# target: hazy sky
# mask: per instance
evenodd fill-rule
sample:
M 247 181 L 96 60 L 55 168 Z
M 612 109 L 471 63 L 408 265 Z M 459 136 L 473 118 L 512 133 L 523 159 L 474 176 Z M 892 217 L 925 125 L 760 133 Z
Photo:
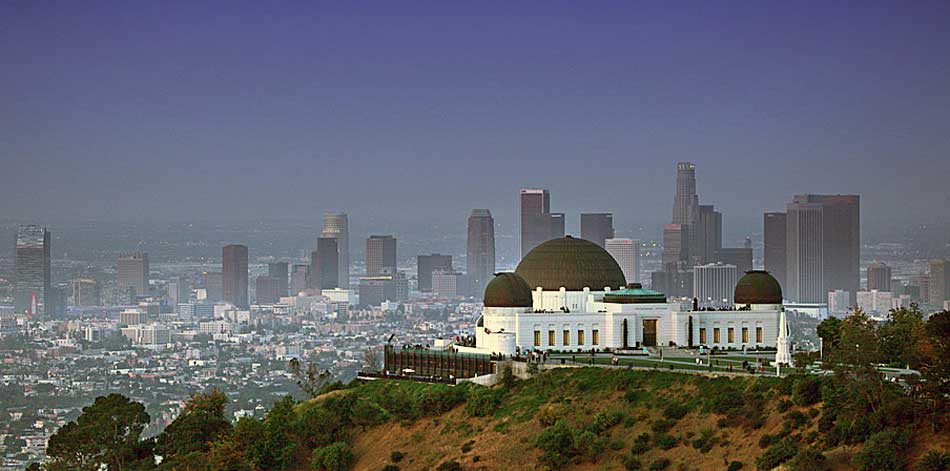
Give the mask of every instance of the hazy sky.
M 758 220 L 763 209 L 781 209 L 794 192 L 845 192 L 862 194 L 863 219 L 950 219 L 950 2 L 554 2 L 408 2 L 0 1 L 0 218 L 54 220 L 319 218 L 324 209 L 342 209 L 363 220 L 462 221 L 470 207 L 488 207 L 501 221 L 514 222 L 519 187 L 549 187 L 554 209 L 569 213 L 569 231 L 582 211 L 613 211 L 619 226 L 670 218 L 676 160 L 696 162 L 701 201 L 718 205 L 729 220 Z

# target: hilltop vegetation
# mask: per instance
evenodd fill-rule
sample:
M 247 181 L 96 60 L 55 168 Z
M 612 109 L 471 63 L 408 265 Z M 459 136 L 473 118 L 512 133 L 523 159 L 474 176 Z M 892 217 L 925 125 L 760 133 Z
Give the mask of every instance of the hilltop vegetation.
M 792 470 L 851 469 L 867 470 L 896 469 L 946 470 L 950 464 L 946 404 L 950 356 L 950 313 L 941 313 L 924 322 L 913 311 L 896 313 L 893 321 L 879 326 L 859 313 L 837 324 L 825 324 L 819 333 L 825 339 L 834 376 L 793 375 L 782 379 L 761 377 L 715 378 L 666 372 L 586 368 L 550 370 L 517 382 L 509 376 L 494 388 L 381 381 L 327 385 L 316 398 L 298 403 L 289 397 L 277 402 L 264 419 L 243 418 L 233 425 L 223 417 L 227 397 L 218 390 L 194 397 L 185 410 L 161 435 L 144 441 L 139 436 L 148 416 L 135 403 L 116 395 L 100 399 L 50 440 L 48 471 L 97 469 L 99 463 L 107 463 L 110 470 L 242 471 L 261 470 L 460 470 L 490 469 L 765 470 L 784 465 Z M 905 360 L 924 374 L 904 386 L 883 380 L 873 365 Z

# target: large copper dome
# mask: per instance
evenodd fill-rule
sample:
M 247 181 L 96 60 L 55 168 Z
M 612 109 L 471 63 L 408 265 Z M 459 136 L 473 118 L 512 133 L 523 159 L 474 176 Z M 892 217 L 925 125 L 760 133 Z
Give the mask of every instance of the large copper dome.
M 594 291 L 600 291 L 607 287 L 614 289 L 622 288 L 627 284 L 622 270 L 612 256 L 602 248 L 589 241 L 568 236 L 563 238 L 549 240 L 537 246 L 522 259 L 515 272 L 523 278 L 532 289 L 541 287 L 545 290 L 558 290 L 563 287 L 570 291 L 580 291 L 587 287 Z
M 736 305 L 757 304 L 782 304 L 783 300 L 783 296 L 781 287 L 778 281 L 766 271 L 757 270 L 747 272 L 737 283 L 734 293 L 734 302 Z

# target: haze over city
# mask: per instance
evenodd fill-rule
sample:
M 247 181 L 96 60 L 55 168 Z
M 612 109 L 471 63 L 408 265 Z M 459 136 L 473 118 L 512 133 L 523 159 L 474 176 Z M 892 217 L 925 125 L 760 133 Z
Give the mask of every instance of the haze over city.
M 0 6 L 0 471 L 339 471 L 628 470 L 947 471 L 950 467 L 950 59 L 950 2 L 882 2 L 295 2 L 33 2 L 14 0 Z

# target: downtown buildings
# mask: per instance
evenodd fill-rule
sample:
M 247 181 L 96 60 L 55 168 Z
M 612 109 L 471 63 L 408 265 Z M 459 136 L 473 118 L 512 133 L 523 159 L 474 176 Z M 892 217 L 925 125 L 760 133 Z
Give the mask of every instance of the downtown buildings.
M 556 238 L 563 237 L 565 232 L 565 221 L 563 213 L 550 213 L 550 192 L 545 189 L 520 189 L 520 257 L 522 257 L 535 247 L 545 241 Z
M 492 278 L 496 267 L 494 220 L 489 209 L 473 209 L 469 215 L 467 227 L 466 256 L 466 270 L 473 295 L 480 295 Z
M 614 238 L 613 215 L 610 213 L 582 213 L 580 226 L 581 230 L 581 238 L 593 242 L 603 248 L 606 240 Z
M 117 263 L 117 284 L 123 302 L 128 303 L 134 302 L 139 297 L 144 297 L 149 295 L 149 261 L 148 254 L 144 252 L 131 252 L 120 254 Z
M 323 229 L 321 233 L 321 237 L 326 238 L 333 238 L 337 240 L 337 244 L 339 259 L 337 264 L 338 270 L 338 281 L 335 285 L 344 289 L 349 288 L 350 266 L 349 237 L 349 230 L 348 217 L 346 213 L 326 212 L 323 218 Z
M 22 225 L 17 228 L 15 255 L 15 278 L 14 293 L 15 313 L 27 313 L 37 317 L 51 314 L 55 310 L 48 304 L 52 300 L 51 293 L 51 270 L 50 233 L 46 228 L 35 225 Z
M 625 277 L 628 282 L 640 282 L 640 257 L 641 245 L 640 241 L 626 238 L 610 238 L 605 241 L 605 249 L 617 262 L 623 272 Z
M 384 274 L 391 274 L 397 272 L 397 241 L 392 235 L 371 235 L 366 241 L 366 276 L 376 276 Z
M 222 254 L 222 296 L 224 301 L 232 304 L 242 309 L 247 309 L 249 305 L 248 300 L 248 248 L 243 245 L 232 244 L 224 247 Z

